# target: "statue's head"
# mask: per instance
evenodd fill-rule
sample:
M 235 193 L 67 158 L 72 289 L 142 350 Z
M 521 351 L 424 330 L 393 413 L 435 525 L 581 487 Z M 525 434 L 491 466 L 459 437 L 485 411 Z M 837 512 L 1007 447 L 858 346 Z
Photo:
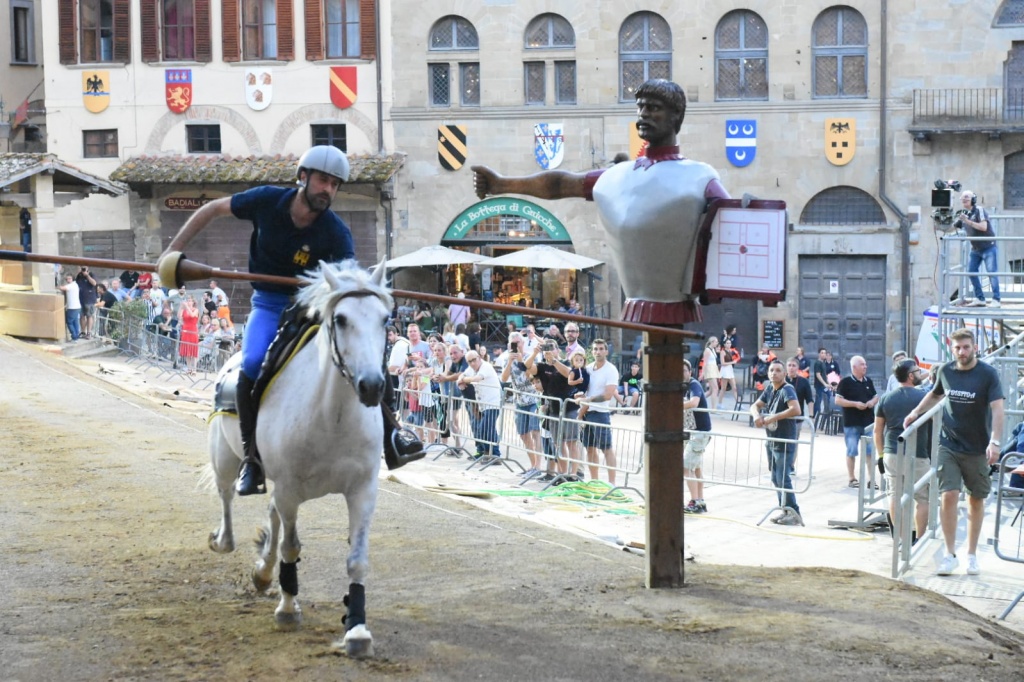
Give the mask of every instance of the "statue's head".
M 681 87 L 668 79 L 649 79 L 637 89 L 635 96 L 638 101 L 643 98 L 657 99 L 672 112 L 675 132 L 679 133 L 685 115 L 686 105 L 686 97 Z

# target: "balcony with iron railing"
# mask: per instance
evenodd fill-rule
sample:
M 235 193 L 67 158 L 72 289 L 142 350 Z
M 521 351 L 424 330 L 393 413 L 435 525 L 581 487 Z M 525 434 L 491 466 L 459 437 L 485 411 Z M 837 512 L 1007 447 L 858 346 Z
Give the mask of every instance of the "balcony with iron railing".
M 1024 132 L 1024 88 L 968 88 L 964 89 L 914 89 L 913 94 L 913 114 L 911 126 L 907 129 L 917 140 L 927 140 L 932 134 L 983 133 L 995 137 L 1005 133 Z

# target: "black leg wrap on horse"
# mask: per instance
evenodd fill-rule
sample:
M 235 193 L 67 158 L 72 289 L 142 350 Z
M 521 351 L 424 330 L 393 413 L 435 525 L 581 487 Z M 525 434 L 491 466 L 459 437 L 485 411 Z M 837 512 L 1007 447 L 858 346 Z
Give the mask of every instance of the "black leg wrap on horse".
M 301 560 L 297 558 L 296 562 L 291 563 L 287 563 L 282 560 L 279 564 L 279 580 L 282 591 L 294 597 L 298 595 L 297 563 Z
M 358 625 L 365 625 L 366 621 L 365 606 L 365 588 L 362 584 L 351 583 L 349 587 L 349 593 L 345 595 L 343 602 L 347 609 L 345 616 L 343 616 L 342 621 L 348 631 Z

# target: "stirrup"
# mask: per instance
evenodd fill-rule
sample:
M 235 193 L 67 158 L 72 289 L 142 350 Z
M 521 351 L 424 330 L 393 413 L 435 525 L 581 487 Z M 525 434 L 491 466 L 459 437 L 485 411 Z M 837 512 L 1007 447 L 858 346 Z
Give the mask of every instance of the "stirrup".
M 389 470 L 396 469 L 425 457 L 426 453 L 422 443 L 411 430 L 404 428 L 393 430 L 390 440 L 385 443 L 384 456 Z
M 240 496 L 246 496 L 256 494 L 266 494 L 266 490 L 265 477 L 261 461 L 254 457 L 247 457 L 242 460 L 239 471 L 238 477 L 235 484 L 235 491 Z

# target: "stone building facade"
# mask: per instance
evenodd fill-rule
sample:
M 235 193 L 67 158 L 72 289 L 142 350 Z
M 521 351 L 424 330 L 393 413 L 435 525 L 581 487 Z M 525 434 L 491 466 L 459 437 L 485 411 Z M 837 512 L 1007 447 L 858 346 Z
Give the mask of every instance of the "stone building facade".
M 89 61 L 66 27 L 92 0 L 64 0 L 39 6 L 47 80 L 48 150 L 99 177 L 113 175 L 133 188 L 132 198 L 93 197 L 57 211 L 58 232 L 129 228 L 137 258 L 152 259 L 159 253 L 167 197 L 206 198 L 261 182 L 260 177 L 190 179 L 200 153 L 190 150 L 189 126 L 217 126 L 222 160 L 297 155 L 311 143 L 312 126 L 344 124 L 349 153 L 403 161 L 395 173 L 370 177 L 339 198 L 336 209 L 354 205 L 369 216 L 365 241 L 375 257 L 399 256 L 430 244 L 471 245 L 484 252 L 519 244 L 506 227 L 536 223 L 518 214 L 460 232 L 455 220 L 475 209 L 470 166 L 481 162 L 509 175 L 541 171 L 535 147 L 537 126 L 564 143 L 558 170 L 585 171 L 606 166 L 618 152 L 631 152 L 632 89 L 647 77 L 666 76 L 684 86 L 690 102 L 680 138 L 683 154 L 715 165 L 732 194 L 786 200 L 789 210 L 787 300 L 775 308 L 731 304 L 727 316 L 708 308 L 709 333 L 725 321 L 738 321 L 747 353 L 760 344 L 763 320 L 782 321 L 784 351 L 826 344 L 843 358 L 862 353 L 879 375 L 889 352 L 912 342 L 924 308 L 936 302 L 935 274 L 939 243 L 929 218 L 930 189 L 937 178 L 958 178 L 994 213 L 1024 209 L 1024 137 L 1017 104 L 1023 83 L 1024 13 L 1018 0 L 957 1 L 936 7 L 907 0 L 713 3 L 508 0 L 456 3 L 433 0 L 360 0 L 357 20 L 362 46 L 347 56 L 327 56 L 328 8 L 356 5 L 325 0 L 197 1 L 182 3 L 107 0 L 120 51 L 98 44 L 100 62 Z M 550 215 L 557 225 L 529 238 L 569 242 L 577 253 L 608 262 L 610 255 L 593 206 L 585 201 L 532 201 L 532 215 Z M 153 19 L 147 7 L 192 6 L 199 24 L 194 54 L 176 57 L 163 50 L 165 16 Z M 756 122 L 756 156 L 746 166 L 729 161 L 726 126 L 735 120 Z M 192 69 L 193 105 L 184 113 L 169 112 L 165 89 L 166 70 Z M 359 94 L 355 104 L 339 109 L 328 95 L 333 66 L 355 67 Z M 95 114 L 83 106 L 83 71 L 109 70 L 110 102 Z M 173 182 L 156 183 L 131 177 L 131 163 L 151 157 L 180 159 Z M 274 74 L 271 105 L 259 110 L 247 104 L 243 78 L 250 67 Z M 595 298 L 617 315 L 621 295 L 618 274 L 605 264 L 593 282 Z M 102 158 L 85 157 L 86 131 L 117 132 Z M 434 287 L 433 273 L 401 272 L 398 286 Z M 273 13 L 274 35 L 242 16 L 254 7 Z M 849 145 L 843 159 L 828 158 L 833 123 Z

